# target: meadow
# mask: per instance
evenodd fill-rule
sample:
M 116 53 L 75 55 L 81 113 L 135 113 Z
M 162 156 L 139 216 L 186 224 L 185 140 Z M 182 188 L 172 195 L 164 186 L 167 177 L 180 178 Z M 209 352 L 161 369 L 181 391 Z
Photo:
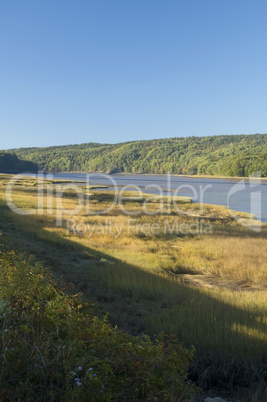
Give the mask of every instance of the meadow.
M 6 188 L 11 176 L 0 175 L 0 196 L 2 200 L 0 220 L 2 232 L 9 237 L 29 255 L 31 254 L 59 280 L 65 284 L 65 292 L 71 294 L 82 292 L 82 300 L 95 303 L 99 318 L 108 314 L 109 323 L 120 328 L 137 337 L 144 333 L 154 338 L 163 331 L 168 334 L 173 334 L 188 348 L 195 347 L 196 352 L 190 367 L 190 379 L 205 389 L 215 388 L 243 400 L 255 402 L 267 400 L 267 261 L 266 256 L 267 226 L 255 221 L 247 214 L 239 212 L 237 221 L 226 207 L 193 204 L 186 198 L 157 197 L 144 194 L 137 196 L 135 192 L 125 192 L 115 204 L 113 192 L 78 186 L 85 205 L 79 205 L 78 193 L 71 186 L 60 193 L 60 183 L 45 181 L 40 185 L 33 178 L 24 178 L 12 186 L 12 202 L 21 210 L 32 210 L 30 215 L 18 214 L 6 206 Z M 257 230 L 250 229 L 253 223 Z

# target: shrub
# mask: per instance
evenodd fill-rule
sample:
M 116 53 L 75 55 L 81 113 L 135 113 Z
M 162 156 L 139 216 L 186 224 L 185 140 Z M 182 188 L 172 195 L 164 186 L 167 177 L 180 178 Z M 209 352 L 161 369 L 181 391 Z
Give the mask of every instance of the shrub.
M 0 400 L 46 401 L 70 401 L 74 400 L 85 401 L 138 401 L 142 400 L 153 401 L 169 401 L 190 400 L 190 394 L 196 390 L 187 380 L 187 369 L 193 354 L 193 350 L 187 350 L 172 337 L 161 334 L 153 341 L 147 336 L 134 337 L 108 325 L 107 318 L 99 319 L 93 315 L 93 306 L 82 303 L 80 297 L 66 295 L 52 279 L 51 274 L 39 264 L 21 254 L 10 249 L 7 239 L 2 237 L 0 259 L 0 324 L 2 348 L 0 378 Z

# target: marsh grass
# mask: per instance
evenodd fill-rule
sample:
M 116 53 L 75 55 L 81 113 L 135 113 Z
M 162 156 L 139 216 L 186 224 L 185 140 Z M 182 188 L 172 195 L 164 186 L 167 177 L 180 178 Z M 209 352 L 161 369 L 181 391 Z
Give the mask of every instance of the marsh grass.
M 184 399 L 191 400 L 192 393 L 196 391 L 196 387 L 189 384 L 187 380 L 187 371 L 193 352 L 185 349 L 172 337 L 167 337 L 162 334 L 153 342 L 148 336 L 134 337 L 110 326 L 105 319 L 100 319 L 94 315 L 93 305 L 81 301 L 79 295 L 73 296 L 66 295 L 58 284 L 54 282 L 49 271 L 33 258 L 29 258 L 19 251 L 17 244 L 5 236 L 0 238 L 1 257 L 0 262 L 0 336 L 1 351 L 0 362 L 0 398 L 4 401 L 89 401 L 122 401 L 157 400 L 177 402 Z
M 102 209 L 108 209 L 113 199 L 113 192 L 90 190 L 90 215 L 82 208 L 77 215 L 63 214 L 63 226 L 56 227 L 55 202 L 46 204 L 49 208 L 45 214 L 25 216 L 14 214 L 3 205 L 1 224 L 4 229 L 43 260 L 66 281 L 73 282 L 77 290 L 82 290 L 85 298 L 97 302 L 101 313 L 109 312 L 109 320 L 135 334 L 139 334 L 144 331 L 153 337 L 161 331 L 174 334 L 188 346 L 195 345 L 197 352 L 192 368 L 192 376 L 206 387 L 216 385 L 232 388 L 250 386 L 255 395 L 264 395 L 266 391 L 262 384 L 266 381 L 267 348 L 267 301 L 266 250 L 267 228 L 263 224 L 260 233 L 254 232 L 235 221 L 227 208 L 205 205 L 201 208 L 195 204 L 180 202 L 179 211 L 173 208 L 167 213 L 170 199 L 164 199 L 163 210 L 153 216 L 142 213 L 140 200 L 131 191 L 124 195 L 123 202 L 128 211 L 140 213 L 132 217 L 133 222 L 129 230 L 128 219 L 118 204 L 106 214 L 101 214 Z M 194 224 L 202 220 L 212 225 L 212 234 L 168 233 L 163 231 L 165 218 L 171 225 L 178 219 L 179 223 Z M 14 189 L 14 202 L 22 208 L 34 208 L 38 203 L 36 191 L 30 186 L 25 185 Z M 70 218 L 77 223 L 97 229 L 91 233 L 87 231 L 66 231 L 67 222 Z M 64 192 L 64 207 L 73 210 L 77 202 L 74 193 Z M 144 224 L 151 225 L 155 223 L 161 228 L 156 233 L 139 230 Z M 159 203 L 154 200 L 149 205 L 150 211 L 155 212 L 159 210 Z M 116 236 L 116 227 L 122 227 L 120 234 Z M 240 217 L 248 219 L 249 215 L 241 213 Z M 4 199 L 4 186 L 2 186 L 2 198 Z

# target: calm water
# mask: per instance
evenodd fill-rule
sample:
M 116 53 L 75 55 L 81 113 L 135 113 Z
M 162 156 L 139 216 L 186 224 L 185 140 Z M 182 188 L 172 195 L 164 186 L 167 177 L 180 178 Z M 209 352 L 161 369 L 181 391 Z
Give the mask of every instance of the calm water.
M 85 181 L 89 179 L 89 184 L 107 185 L 110 189 L 114 189 L 114 186 L 118 186 L 118 191 L 124 186 L 136 186 L 128 190 L 138 190 L 138 188 L 147 193 L 156 194 L 172 194 L 191 197 L 194 202 L 201 202 L 211 204 L 227 206 L 231 209 L 255 214 L 260 221 L 267 222 L 267 182 L 260 179 L 249 179 L 235 180 L 237 179 L 199 178 L 181 177 L 166 175 L 114 175 L 61 173 L 63 174 L 53 174 L 54 179 L 63 180 L 70 180 Z

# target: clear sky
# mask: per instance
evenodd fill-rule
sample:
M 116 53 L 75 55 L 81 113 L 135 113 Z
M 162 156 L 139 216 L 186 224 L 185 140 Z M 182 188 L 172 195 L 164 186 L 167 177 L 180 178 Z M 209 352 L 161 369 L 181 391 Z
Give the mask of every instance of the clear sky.
M 113 143 L 134 140 L 199 135 L 267 133 L 267 2 L 263 0 L 20 0 L 0 0 L 0 149 L 20 147 L 58 145 L 91 142 Z

